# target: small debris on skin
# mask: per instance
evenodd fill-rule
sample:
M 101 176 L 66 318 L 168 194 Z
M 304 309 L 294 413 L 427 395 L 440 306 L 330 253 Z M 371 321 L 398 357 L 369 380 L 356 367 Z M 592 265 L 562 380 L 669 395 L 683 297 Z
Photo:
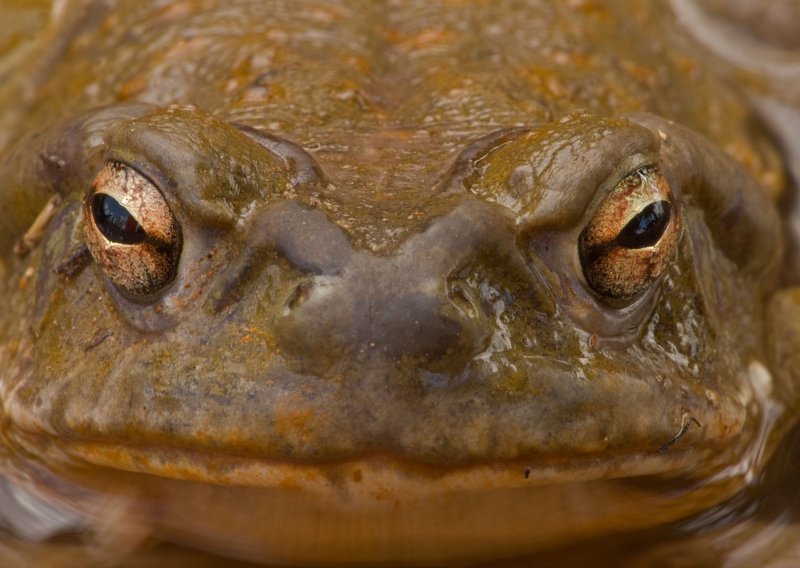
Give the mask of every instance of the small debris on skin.
M 108 330 L 103 330 L 95 335 L 83 348 L 84 353 L 88 352 L 98 346 L 106 340 L 113 336 L 113 332 Z
M 40 241 L 48 224 L 55 215 L 58 206 L 61 202 L 61 195 L 55 194 L 49 199 L 30 227 L 19 241 L 14 245 L 14 253 L 21 257 L 26 255 L 36 247 Z
M 659 447 L 657 451 L 659 454 L 664 452 L 684 436 L 688 431 L 691 423 L 695 423 L 698 427 L 702 427 L 702 424 L 694 417 L 688 414 L 683 414 L 681 427 L 677 434 Z
M 33 267 L 28 267 L 23 274 L 18 283 L 19 290 L 24 290 L 28 285 L 35 272 Z
M 81 244 L 73 249 L 66 259 L 57 266 L 53 271 L 58 275 L 67 278 L 71 278 L 77 274 L 89 264 L 91 257 L 89 249 L 85 244 Z

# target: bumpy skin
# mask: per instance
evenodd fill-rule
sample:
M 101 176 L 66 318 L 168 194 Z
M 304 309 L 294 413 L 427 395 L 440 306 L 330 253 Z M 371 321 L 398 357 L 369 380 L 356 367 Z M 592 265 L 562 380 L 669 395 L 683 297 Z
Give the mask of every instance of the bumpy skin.
M 781 225 L 770 198 L 784 184 L 781 159 L 740 97 L 706 70 L 665 9 L 641 3 L 392 2 L 118 2 L 64 15 L 66 41 L 10 82 L 5 97 L 30 93 L 0 115 L 9 140 L 2 158 L 0 382 L 8 480 L 99 525 L 111 499 L 158 536 L 270 562 L 441 562 L 521 554 L 555 542 L 615 529 L 661 523 L 700 510 L 739 490 L 760 463 L 752 455 L 767 455 L 796 403 L 793 377 L 777 364 L 798 338 L 777 334 L 796 314 L 796 302 L 781 295 L 782 309 L 766 313 L 782 259 Z M 174 281 L 142 299 L 121 293 L 83 252 L 86 196 L 96 174 L 107 161 L 127 163 L 158 186 L 181 228 L 182 252 Z M 645 165 L 657 165 L 670 185 L 682 233 L 666 270 L 633 300 L 613 301 L 588 289 L 578 256 L 577 239 L 605 198 L 625 175 Z M 25 255 L 13 249 L 54 193 L 62 198 L 38 245 Z M 532 508 L 553 520 L 545 526 L 528 522 Z M 652 474 L 661 481 L 628 485 L 625 479 Z M 785 411 L 764 417 L 770 400 Z

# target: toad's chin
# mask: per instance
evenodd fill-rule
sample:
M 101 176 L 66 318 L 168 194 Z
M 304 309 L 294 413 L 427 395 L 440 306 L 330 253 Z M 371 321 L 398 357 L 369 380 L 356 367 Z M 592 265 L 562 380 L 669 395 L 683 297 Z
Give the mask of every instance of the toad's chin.
M 148 527 L 162 538 L 201 549 L 253 561 L 286 564 L 340 565 L 356 563 L 377 564 L 450 564 L 520 556 L 581 538 L 660 525 L 710 507 L 740 490 L 747 478 L 741 470 L 693 471 L 693 465 L 707 460 L 700 450 L 610 456 L 552 457 L 516 462 L 478 464 L 456 468 L 421 466 L 385 454 L 322 464 L 277 462 L 242 457 L 195 455 L 181 451 L 147 450 L 82 444 L 77 450 L 100 467 L 67 467 L 59 474 L 69 481 L 39 480 L 51 494 L 58 487 L 58 500 L 68 508 L 80 510 L 96 527 L 123 509 L 127 520 L 120 526 Z

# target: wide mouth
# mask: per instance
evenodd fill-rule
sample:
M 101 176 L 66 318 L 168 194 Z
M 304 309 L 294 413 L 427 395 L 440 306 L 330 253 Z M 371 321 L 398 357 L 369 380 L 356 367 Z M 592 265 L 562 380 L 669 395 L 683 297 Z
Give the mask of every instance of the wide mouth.
M 301 451 L 274 452 L 269 444 L 242 444 L 248 407 L 236 416 L 238 442 L 225 436 L 225 425 L 199 436 L 202 414 L 194 413 L 193 428 L 156 437 L 159 424 L 151 406 L 150 421 L 131 426 L 136 401 L 124 400 L 128 415 L 99 423 L 100 414 L 71 423 L 69 432 L 58 432 L 66 424 L 54 419 L 56 408 L 75 417 L 54 398 L 45 423 L 17 404 L 16 396 L 9 397 L 7 439 L 51 473 L 100 495 L 122 496 L 170 538 L 190 545 L 260 561 L 341 565 L 353 561 L 396 564 L 399 558 L 435 565 L 469 557 L 470 561 L 522 554 L 575 537 L 604 533 L 610 529 L 631 530 L 679 519 L 725 499 L 746 484 L 760 465 L 770 425 L 763 411 L 767 393 L 754 384 L 748 399 L 716 399 L 713 408 L 683 395 L 677 408 L 698 421 L 665 420 L 663 437 L 641 409 L 651 403 L 641 398 L 628 416 L 622 412 L 638 399 L 626 398 L 618 388 L 602 390 L 616 393 L 614 406 L 605 408 L 611 417 L 619 409 L 619 421 L 636 417 L 640 434 L 611 444 L 593 435 L 594 444 L 539 447 L 539 451 L 473 454 L 467 458 L 401 450 L 403 446 L 314 457 Z M 551 417 L 567 432 L 587 427 L 587 416 L 568 424 L 563 415 Z M 524 409 L 544 420 L 544 410 L 527 399 Z M 635 377 L 619 377 L 627 387 L 643 382 Z M 531 515 L 548 517 L 548 523 L 531 523 Z M 118 409 L 106 408 L 101 416 L 112 417 Z M 758 365 L 752 368 L 753 382 L 760 378 Z M 125 381 L 115 386 L 130 394 Z M 211 401 L 202 390 L 196 396 Z M 425 414 L 418 403 L 415 415 Z M 452 390 L 445 397 L 454 403 Z M 421 439 L 409 437 L 406 445 Z
M 172 448 L 138 447 L 54 440 L 39 458 L 53 463 L 57 453 L 63 464 L 50 472 L 86 489 L 77 507 L 90 515 L 108 508 L 107 497 L 124 499 L 134 522 L 152 523 L 161 537 L 218 553 L 263 562 L 324 565 L 351 564 L 355 561 L 377 564 L 436 564 L 493 559 L 525 554 L 577 538 L 623 530 L 635 530 L 676 520 L 719 502 L 741 488 L 747 478 L 741 468 L 723 468 L 721 462 L 736 460 L 741 464 L 750 458 L 710 450 L 686 449 L 668 453 L 571 456 L 445 467 L 414 463 L 389 455 L 373 455 L 324 463 L 294 463 L 225 454 L 199 453 Z M 63 461 L 65 454 L 73 456 L 70 464 Z
M 613 451 L 546 455 L 542 454 L 510 460 L 484 460 L 454 465 L 418 461 L 387 452 L 379 452 L 341 459 L 295 461 L 237 454 L 229 451 L 188 449 L 184 447 L 148 446 L 64 439 L 14 430 L 6 433 L 15 443 L 26 448 L 37 447 L 37 460 L 43 461 L 53 472 L 78 470 L 97 471 L 99 476 L 113 476 L 115 471 L 153 475 L 163 478 L 221 485 L 297 491 L 364 505 L 391 495 L 398 501 L 414 501 L 442 493 L 466 493 L 570 483 L 581 483 L 601 479 L 638 478 L 656 476 L 693 483 L 741 460 L 741 454 L 760 450 L 747 447 L 747 435 L 724 448 L 704 444 L 675 448 L 664 445 L 655 450 L 637 451 Z

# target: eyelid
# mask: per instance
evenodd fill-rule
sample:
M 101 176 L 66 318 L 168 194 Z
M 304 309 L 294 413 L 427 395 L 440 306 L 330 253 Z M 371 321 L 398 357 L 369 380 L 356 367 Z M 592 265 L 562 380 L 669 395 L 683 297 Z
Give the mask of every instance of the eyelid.
M 540 181 L 544 185 L 540 198 L 534 207 L 518 216 L 517 224 L 523 232 L 545 229 L 565 229 L 586 223 L 591 219 L 601 204 L 613 191 L 620 180 L 643 168 L 659 163 L 658 154 L 652 150 L 632 153 L 607 164 L 602 168 L 593 172 L 569 171 L 569 175 L 551 176 L 550 181 Z

